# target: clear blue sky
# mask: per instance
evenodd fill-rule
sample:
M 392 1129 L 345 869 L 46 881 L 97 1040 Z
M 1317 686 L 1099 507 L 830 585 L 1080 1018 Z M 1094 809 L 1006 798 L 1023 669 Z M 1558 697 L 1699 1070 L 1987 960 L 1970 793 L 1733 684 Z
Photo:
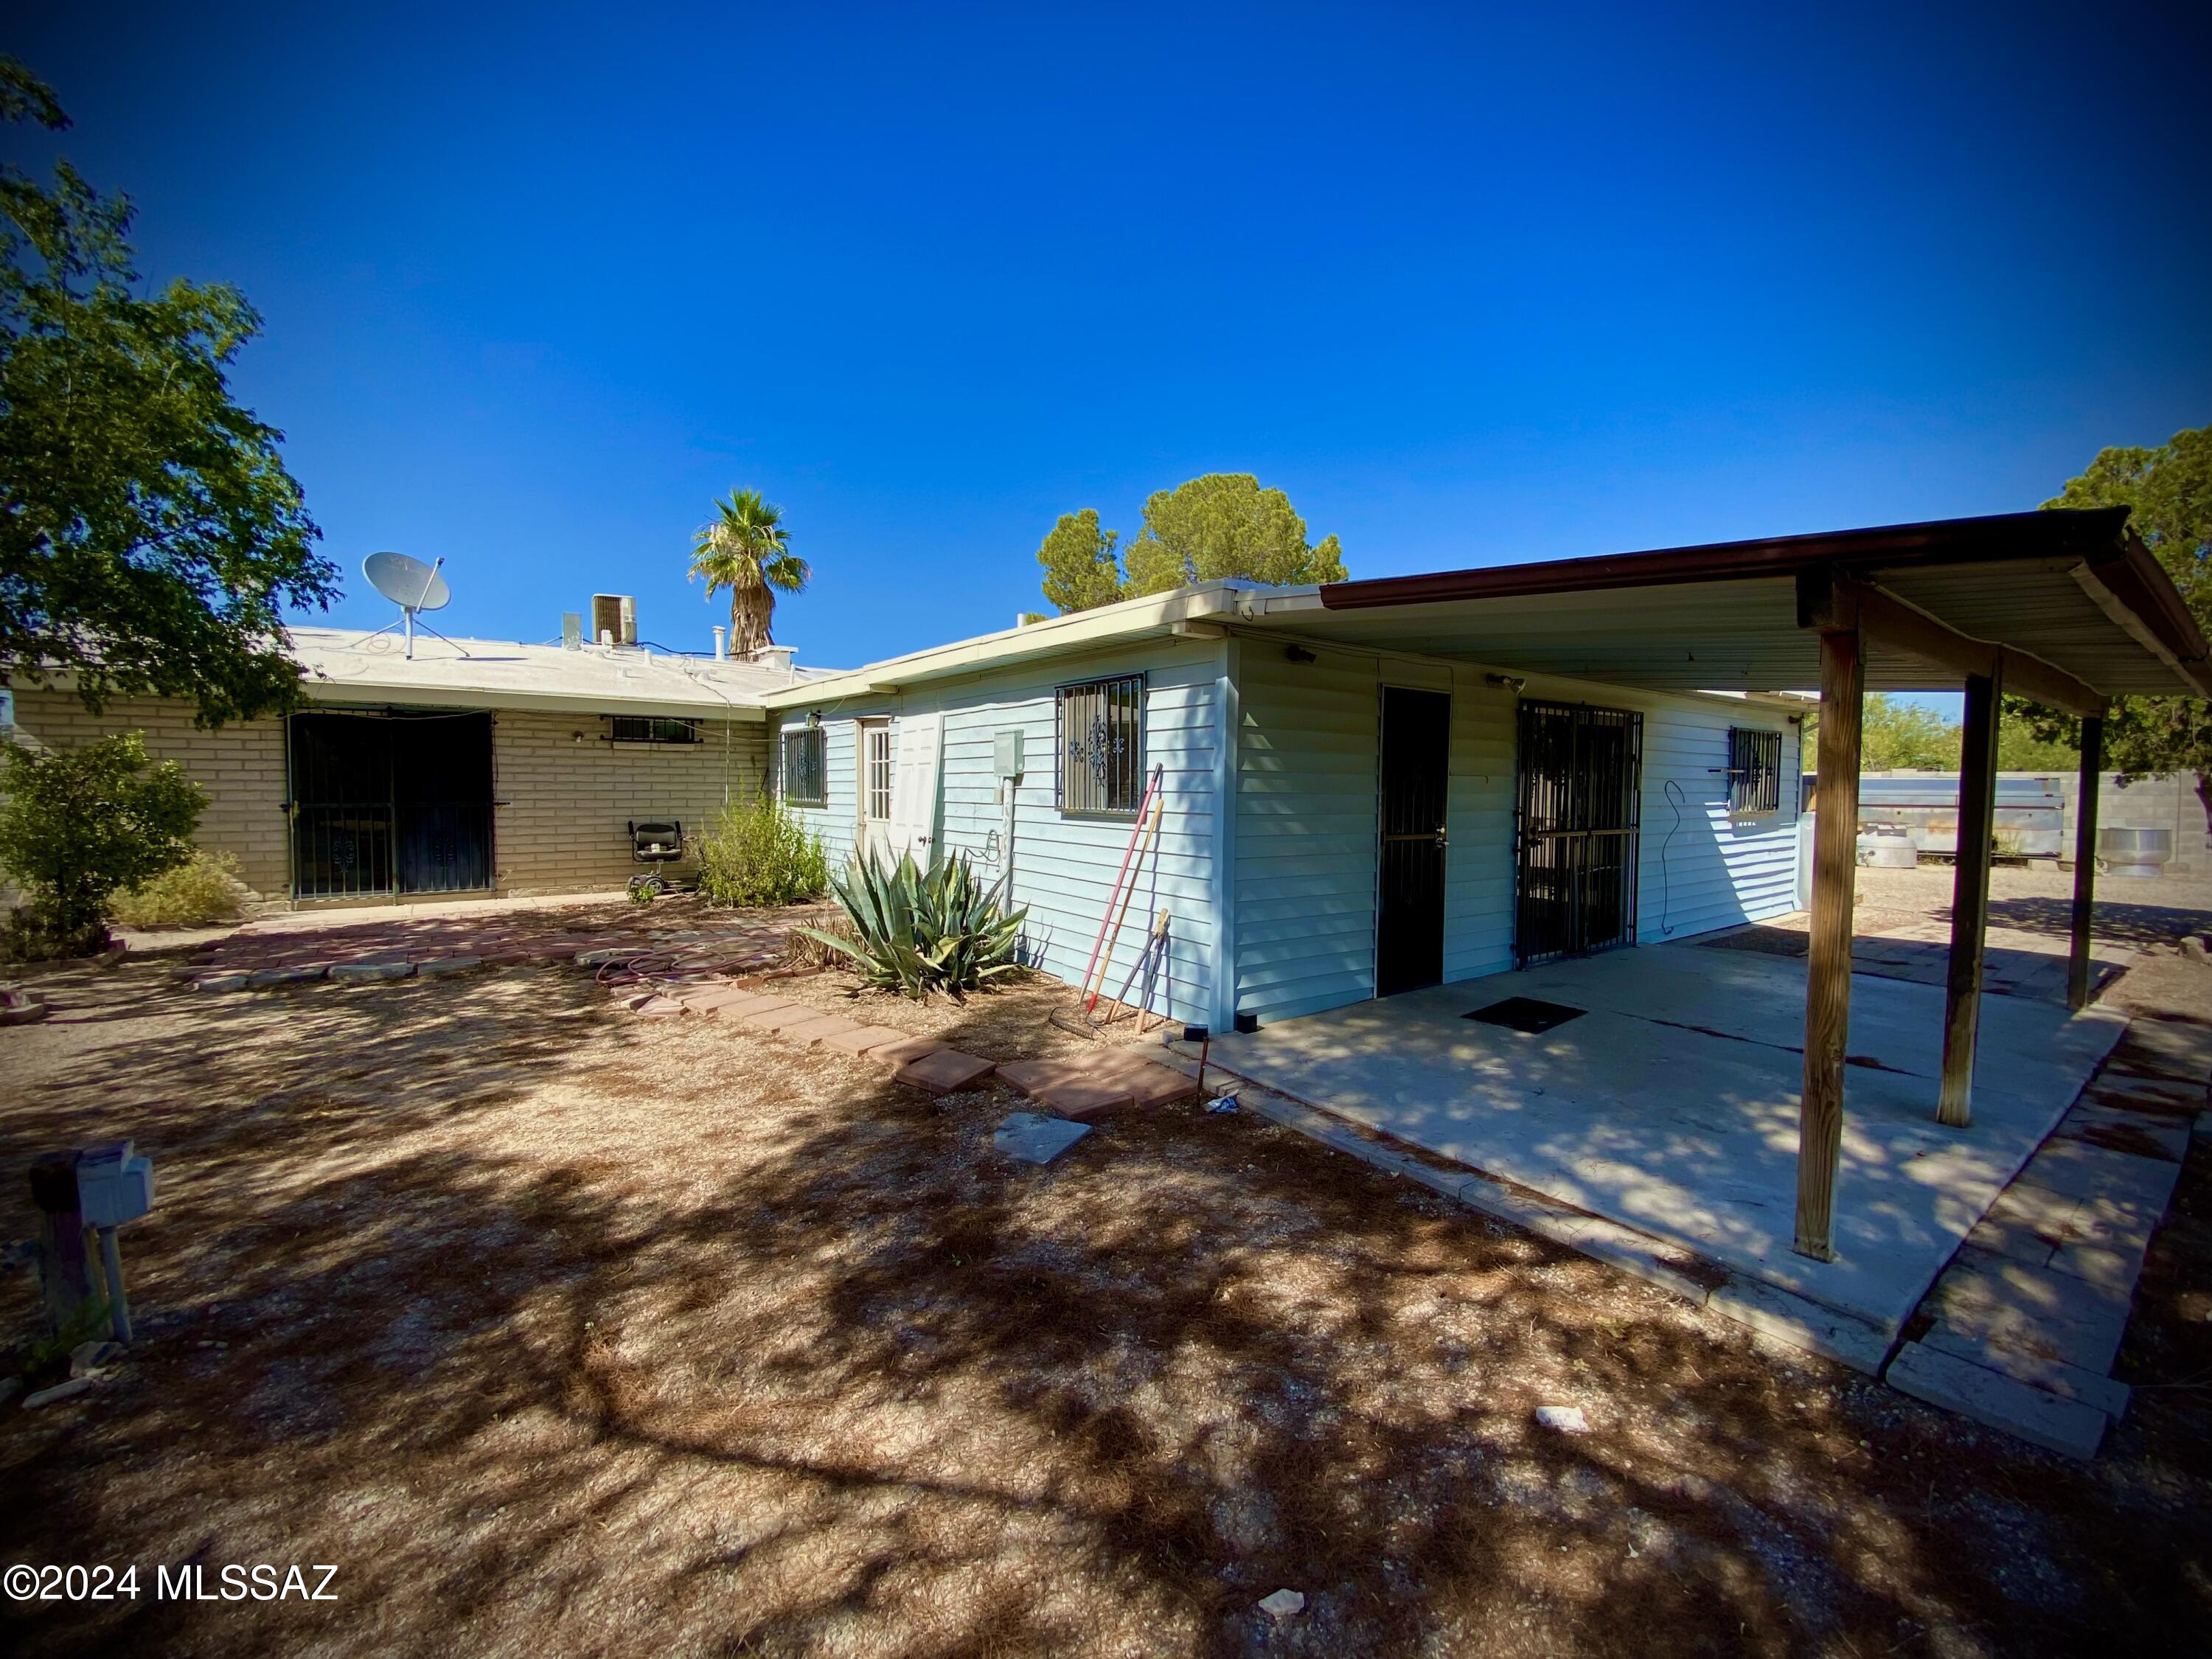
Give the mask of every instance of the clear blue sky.
M 338 621 L 381 623 L 357 563 L 380 547 L 451 560 L 450 631 L 542 639 L 596 589 L 635 592 L 647 638 L 703 649 L 714 613 L 683 577 L 689 534 L 720 491 L 756 485 L 781 504 L 817 582 L 779 613 L 779 636 L 812 663 L 849 664 L 1003 625 L 1038 599 L 1034 549 L 1059 512 L 1089 505 L 1132 534 L 1146 494 L 1211 470 L 1255 471 L 1368 575 L 2027 507 L 2108 443 L 2153 442 L 2212 418 L 2204 26 L 2180 7 L 1671 7 L 859 8 L 127 7 L 86 0 L 15 17 L 5 42 L 56 85 L 77 124 L 58 143 L 98 184 L 132 194 L 148 271 L 238 283 L 267 319 L 236 375 L 241 398 L 275 423 L 349 586 Z M 8 153 L 37 164 L 56 146 L 17 136 Z

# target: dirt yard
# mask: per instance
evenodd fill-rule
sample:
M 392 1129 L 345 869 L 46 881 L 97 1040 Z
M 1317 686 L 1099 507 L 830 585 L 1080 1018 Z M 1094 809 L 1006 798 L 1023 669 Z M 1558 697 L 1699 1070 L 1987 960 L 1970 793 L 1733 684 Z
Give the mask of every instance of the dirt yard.
M 2212 1178 L 2202 1136 L 2144 1282 L 2121 1369 L 2136 1402 L 2091 1466 L 2031 1450 L 1789 1349 L 1256 1120 L 1182 1108 L 1109 1124 L 1048 1170 L 1000 1161 L 989 1134 L 1014 1100 L 995 1089 L 936 1100 L 890 1084 L 883 1072 L 713 1019 L 627 1017 L 576 968 L 514 967 L 440 980 L 195 994 L 157 957 L 34 980 L 59 1006 L 47 1024 L 0 1031 L 0 1237 L 31 1231 L 21 1169 L 43 1150 L 131 1133 L 159 1164 L 158 1207 L 124 1236 L 142 1341 L 92 1394 L 33 1412 L 0 1407 L 0 1563 L 138 1565 L 137 1600 L 0 1606 L 0 1643 L 21 1654 L 1672 1655 L 2014 1655 L 2191 1650 L 2212 1619 Z M 1073 1042 L 1045 1022 L 1066 993 L 1036 982 L 957 1006 L 867 999 L 866 1013 L 1004 1060 Z M 332 1603 L 155 1600 L 155 1566 L 257 1564 L 336 1564 Z M 2159 945 L 2173 997 L 2203 1008 L 2212 969 Z M 13 1273 L 0 1307 L 6 1330 L 33 1328 L 35 1289 Z M 1540 1429 L 1540 1404 L 1581 1405 L 1589 1433 Z M 1255 1605 L 1279 1587 L 1304 1594 L 1304 1611 L 1277 1625 Z

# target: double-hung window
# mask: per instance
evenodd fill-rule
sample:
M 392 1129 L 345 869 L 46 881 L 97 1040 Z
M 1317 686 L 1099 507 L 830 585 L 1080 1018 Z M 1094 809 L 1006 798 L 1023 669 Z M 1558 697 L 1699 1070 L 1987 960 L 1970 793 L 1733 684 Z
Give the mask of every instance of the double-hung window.
M 1133 817 L 1141 805 L 1144 785 L 1144 715 L 1146 682 L 1141 674 L 1096 680 L 1060 687 L 1056 697 L 1056 798 L 1060 811 L 1072 817 Z

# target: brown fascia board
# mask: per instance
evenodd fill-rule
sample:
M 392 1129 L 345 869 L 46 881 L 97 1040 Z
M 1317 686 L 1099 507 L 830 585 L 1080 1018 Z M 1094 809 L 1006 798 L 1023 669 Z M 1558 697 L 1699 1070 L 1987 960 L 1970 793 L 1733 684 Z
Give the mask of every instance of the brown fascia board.
M 2161 563 L 2138 535 L 2130 530 L 2124 532 L 2118 547 L 2088 561 L 2098 583 L 2144 623 L 2189 677 L 2209 696 L 2212 696 L 2212 646 Z
M 2119 559 L 2126 507 L 2049 510 L 1510 565 L 1324 585 L 1318 590 L 1325 609 L 1351 610 L 1483 599 L 1783 576 L 1830 564 L 1867 571 L 2045 556 Z

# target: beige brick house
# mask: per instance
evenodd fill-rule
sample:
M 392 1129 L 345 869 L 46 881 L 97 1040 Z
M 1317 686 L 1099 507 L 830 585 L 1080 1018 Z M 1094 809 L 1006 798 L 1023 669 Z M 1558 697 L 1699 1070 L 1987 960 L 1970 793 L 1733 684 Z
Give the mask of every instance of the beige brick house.
M 65 749 L 117 731 L 141 730 L 154 757 L 179 760 L 210 797 L 198 838 L 202 847 L 232 854 L 258 900 L 295 908 L 478 895 L 519 895 L 615 889 L 637 872 L 627 826 L 633 821 L 680 821 L 687 835 L 706 828 L 725 805 L 754 799 L 767 776 L 769 732 L 761 699 L 807 678 L 783 651 L 743 661 L 673 655 L 637 647 L 550 647 L 498 641 L 418 639 L 410 659 L 398 638 L 303 628 L 291 633 L 308 701 L 295 714 L 198 731 L 187 702 L 119 697 L 94 716 L 66 686 L 14 689 L 15 740 Z

